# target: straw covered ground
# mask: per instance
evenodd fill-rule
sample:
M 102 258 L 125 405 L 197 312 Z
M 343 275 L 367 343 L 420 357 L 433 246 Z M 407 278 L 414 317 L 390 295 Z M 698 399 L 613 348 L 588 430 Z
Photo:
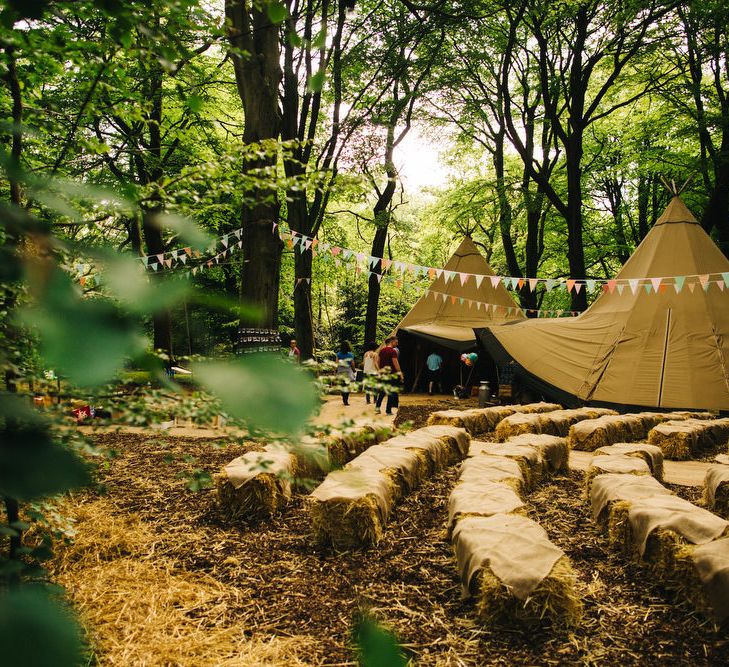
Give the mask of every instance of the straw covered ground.
M 56 577 L 67 587 L 90 627 L 100 664 L 126 665 L 143 664 L 332 665 L 357 664 L 348 638 L 353 617 L 365 608 L 398 634 L 403 645 L 419 665 L 550 664 L 718 665 L 729 648 L 729 641 L 720 639 L 685 606 L 675 606 L 669 594 L 646 581 L 645 575 L 609 550 L 607 540 L 597 532 L 581 493 L 582 473 L 575 472 L 542 486 L 528 496 L 528 513 L 569 556 L 577 573 L 586 613 L 581 628 L 569 635 L 538 629 L 487 630 L 477 620 L 473 603 L 460 599 L 460 585 L 445 528 L 448 496 L 458 476 L 454 466 L 438 474 L 395 508 L 379 546 L 368 551 L 337 554 L 314 546 L 303 498 L 297 495 L 280 516 L 247 528 L 228 528 L 214 506 L 214 491 L 189 492 L 179 473 L 202 469 L 214 474 L 224 463 L 252 448 L 252 443 L 216 449 L 207 441 L 109 433 L 96 439 L 118 453 L 100 473 L 107 495 L 79 494 L 70 505 L 79 516 L 77 545 L 59 551 L 54 564 Z

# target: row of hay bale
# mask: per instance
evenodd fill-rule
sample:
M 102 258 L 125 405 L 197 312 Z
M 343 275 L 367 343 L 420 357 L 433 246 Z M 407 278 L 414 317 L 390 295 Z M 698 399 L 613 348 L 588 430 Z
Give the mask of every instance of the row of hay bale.
M 705 475 L 703 500 L 707 508 L 715 512 L 724 518 L 729 519 L 729 455 L 724 454 L 716 457 L 716 462 L 709 466 Z
M 608 472 L 593 477 L 590 484 L 590 499 L 594 521 L 605 530 L 611 547 L 644 565 L 648 574 L 662 585 L 675 590 L 718 625 L 729 622 L 729 522 L 675 495 L 649 474 L 627 474 L 620 472 Z
M 590 498 L 591 484 L 595 477 L 602 474 L 617 474 L 650 475 L 660 482 L 663 480 L 663 453 L 659 447 L 645 443 L 616 443 L 616 444 L 598 448 L 586 472 L 584 483 L 586 496 Z
M 692 419 L 712 419 L 711 413 L 674 412 L 667 413 L 641 412 L 618 415 L 606 415 L 593 419 L 584 420 L 570 427 L 568 438 L 571 449 L 583 451 L 594 451 L 600 447 L 607 446 L 621 442 L 632 442 L 646 439 L 650 431 L 658 425 L 669 420 L 678 421 Z
M 707 450 L 726 443 L 729 438 L 729 418 L 703 420 L 699 419 L 671 420 L 655 426 L 648 435 L 648 441 L 660 447 L 667 459 L 684 460 L 694 458 Z
M 505 418 L 516 413 L 543 413 L 561 409 L 562 406 L 552 403 L 541 402 L 521 405 L 492 406 L 485 408 L 478 408 L 463 410 L 446 410 L 433 412 L 429 417 L 428 425 L 448 425 L 466 429 L 470 435 L 475 436 L 494 431 L 497 425 Z
M 467 455 L 471 437 L 464 429 L 445 425 L 436 425 L 423 428 L 387 440 L 368 449 L 345 465 L 343 469 L 330 472 L 322 483 L 310 495 L 309 510 L 313 535 L 319 543 L 341 549 L 363 548 L 375 545 L 380 540 L 393 508 L 425 480 L 442 469 L 462 460 Z
M 568 448 L 565 439 L 543 435 L 520 435 L 505 443 L 472 442 L 468 457 L 461 465 L 460 477 L 449 498 L 448 527 L 465 596 L 474 598 L 478 618 L 488 625 L 531 625 L 546 621 L 557 627 L 573 627 L 579 624 L 583 607 L 576 591 L 576 575 L 565 553 L 551 542 L 543 528 L 526 516 L 524 494 L 540 480 L 567 469 Z
M 563 437 L 567 436 L 572 425 L 584 420 L 590 420 L 609 415 L 618 415 L 614 410 L 602 408 L 583 407 L 581 408 L 564 410 L 560 409 L 542 413 L 516 413 L 506 417 L 499 422 L 495 429 L 497 441 L 503 442 L 514 436 L 526 433 L 555 435 Z
M 360 425 L 318 437 L 304 437 L 297 445 L 270 444 L 261 451 L 248 452 L 227 464 L 215 478 L 218 506 L 223 517 L 228 521 L 254 521 L 269 518 L 283 509 L 291 501 L 293 489 L 305 487 L 312 480 L 320 480 L 332 469 L 340 467 L 372 446 L 388 438 L 392 429 L 378 426 Z

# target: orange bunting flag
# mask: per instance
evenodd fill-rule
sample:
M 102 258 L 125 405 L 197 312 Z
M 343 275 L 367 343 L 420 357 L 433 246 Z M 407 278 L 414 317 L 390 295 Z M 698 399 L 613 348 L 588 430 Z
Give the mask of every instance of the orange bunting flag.
M 428 275 L 431 280 L 434 280 L 436 275 L 436 273 L 435 269 L 431 268 L 428 271 Z
M 575 280 L 571 279 L 567 279 L 566 282 L 567 289 L 568 293 L 571 292 L 575 285 Z
M 607 286 L 610 293 L 613 293 L 616 287 L 617 283 L 617 281 L 613 279 L 614 280 L 608 280 L 607 282 Z
M 456 302 L 456 298 L 455 296 L 451 296 L 451 301 L 454 306 Z
M 522 279 L 520 278 L 517 283 L 518 288 L 520 291 L 523 287 L 525 283 L 524 279 Z

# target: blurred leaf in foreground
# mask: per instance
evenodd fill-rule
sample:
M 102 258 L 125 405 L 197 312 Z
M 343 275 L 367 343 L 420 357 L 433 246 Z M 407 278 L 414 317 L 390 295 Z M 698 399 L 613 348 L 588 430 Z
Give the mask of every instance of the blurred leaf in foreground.
M 143 314 L 157 312 L 175 305 L 184 299 L 190 289 L 190 285 L 187 281 L 150 279 L 149 275 L 145 273 L 138 261 L 128 257 L 118 258 L 108 259 L 104 268 L 104 282 L 114 296 L 124 302 L 126 308 L 134 312 Z
M 0 593 L 0 642 L 1 652 L 0 663 L 7 665 L 16 665 L 26 667 L 46 667 L 53 665 L 68 667 L 83 664 L 84 647 L 80 627 L 71 614 L 50 596 L 46 589 L 40 586 L 25 586 L 20 589 L 9 589 Z
M 364 615 L 355 625 L 355 638 L 359 653 L 359 661 L 362 667 L 406 667 L 407 661 L 395 636 Z
M 33 500 L 53 495 L 89 483 L 90 479 L 86 464 L 73 452 L 53 442 L 48 431 L 42 425 L 19 421 L 6 417 L 0 431 L 0 495 L 16 498 L 25 501 Z
M 123 315 L 109 300 L 95 299 L 83 299 L 77 294 L 69 277 L 58 269 L 53 269 L 39 304 L 20 312 L 20 320 L 23 324 L 34 327 L 40 340 L 41 354 L 49 365 L 72 382 L 81 386 L 99 385 L 114 378 L 126 359 L 143 353 L 146 346 L 144 339 L 137 335 L 133 320 Z
M 267 354 L 252 354 L 233 361 L 198 364 L 193 370 L 202 384 L 219 397 L 225 410 L 234 417 L 242 419 L 250 426 L 278 433 L 293 433 L 301 429 L 317 408 L 319 403 L 317 391 L 310 377 L 305 372 L 283 359 Z

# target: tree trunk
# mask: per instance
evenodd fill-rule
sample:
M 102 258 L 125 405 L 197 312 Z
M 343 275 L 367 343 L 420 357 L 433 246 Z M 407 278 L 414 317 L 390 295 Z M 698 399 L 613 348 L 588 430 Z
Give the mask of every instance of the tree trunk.
M 237 51 L 232 56 L 238 94 L 241 100 L 245 117 L 243 141 L 247 144 L 278 138 L 280 127 L 280 114 L 278 104 L 278 87 L 282 76 L 280 62 L 279 27 L 271 22 L 264 7 L 249 4 L 247 0 L 230 0 L 226 5 L 226 17 L 230 25 L 228 36 L 231 46 Z M 273 233 L 273 224 L 278 222 L 280 208 L 276 191 L 259 192 L 259 203 L 242 211 L 242 218 L 244 250 L 240 292 L 241 300 L 260 308 L 259 326 L 274 328 L 278 325 L 278 306 L 281 254 L 283 245 L 279 237 Z M 276 163 L 273 156 L 248 160 L 244 166 L 245 171 L 268 167 Z
M 377 275 L 373 274 L 369 276 L 368 285 L 368 297 L 365 324 L 364 337 L 365 343 L 378 341 L 377 330 L 377 318 L 381 288 L 380 280 L 378 280 Z M 389 216 L 387 216 L 387 221 L 383 224 L 377 226 L 372 245 L 371 253 L 373 257 L 383 257 L 385 248 L 389 224 Z M 382 275 L 382 262 L 380 261 L 372 268 L 376 272 Z
M 651 180 L 649 175 L 648 177 L 641 175 L 638 182 L 638 233 L 639 237 L 638 242 L 642 241 L 648 233 L 648 209 L 649 207 Z
M 583 147 L 582 142 L 582 133 L 575 131 L 565 146 L 565 155 L 567 174 L 567 214 L 566 219 L 568 231 L 568 260 L 570 276 L 574 278 L 582 278 L 586 275 L 583 240 L 582 193 L 582 172 L 581 163 Z M 587 307 L 586 291 L 583 285 L 579 292 L 575 288 L 571 293 L 571 310 L 576 311 L 584 311 Z
M 701 222 L 704 229 L 710 232 L 713 226 L 716 230 L 716 236 L 718 244 L 725 256 L 729 257 L 729 127 L 723 131 L 721 148 L 717 151 L 714 161 L 714 186 L 708 203 L 704 210 Z
M 393 161 L 395 141 L 394 135 L 397 116 L 395 115 L 390 121 L 387 131 L 387 136 L 385 148 L 385 172 L 388 178 L 387 184 L 380 194 L 373 210 L 376 230 L 372 248 L 372 256 L 383 257 L 385 242 L 389 228 L 390 218 L 389 208 L 395 193 L 397 180 L 397 171 Z M 375 276 L 370 276 L 368 288 L 368 299 L 365 322 L 365 342 L 376 340 L 380 290 L 380 285 Z M 374 270 L 383 273 L 382 261 L 375 265 Z
M 313 256 L 309 249 L 301 253 L 296 245 L 294 251 L 294 273 L 295 277 L 293 297 L 294 303 L 294 325 L 297 344 L 301 352 L 301 360 L 312 358 L 314 349 L 314 337 L 312 313 L 311 285 Z M 300 201 L 304 214 L 306 214 L 306 201 Z M 291 222 L 291 210 L 289 210 L 289 219 Z M 291 202 L 290 207 L 297 202 Z

